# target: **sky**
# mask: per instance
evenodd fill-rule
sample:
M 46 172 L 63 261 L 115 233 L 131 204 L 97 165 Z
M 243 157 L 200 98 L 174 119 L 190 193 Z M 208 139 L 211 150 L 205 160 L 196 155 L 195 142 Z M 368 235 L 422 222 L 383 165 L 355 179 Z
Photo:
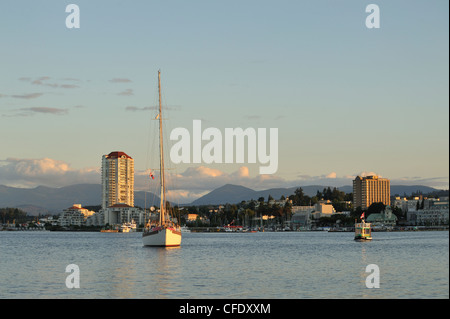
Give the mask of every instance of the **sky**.
M 112 1 L 6 0 L 0 3 L 0 185 L 19 187 L 35 187 L 39 185 L 58 187 L 82 183 L 100 183 L 101 157 L 113 151 L 124 151 L 135 160 L 136 189 L 146 189 L 148 185 L 148 170 L 157 166 L 151 158 L 158 151 L 153 142 L 158 89 L 157 72 L 161 70 L 165 130 L 167 137 L 174 128 L 184 128 L 193 133 L 193 120 L 202 120 L 202 129 L 215 128 L 224 133 L 226 128 L 278 128 L 278 168 L 274 174 L 259 174 L 260 163 L 184 163 L 176 165 L 167 158 L 173 170 L 167 172 L 177 181 L 171 192 L 182 200 L 194 199 L 227 183 L 243 185 L 255 189 L 309 185 L 349 186 L 356 175 L 377 174 L 391 180 L 391 184 L 422 185 L 449 189 L 449 30 L 448 1 L 371 1 L 351 0 L 209 1 L 203 0 L 181 1 Z M 80 28 L 66 28 L 66 5 L 77 4 L 80 10 Z M 380 28 L 366 28 L 366 5 L 377 4 L 380 12 Z

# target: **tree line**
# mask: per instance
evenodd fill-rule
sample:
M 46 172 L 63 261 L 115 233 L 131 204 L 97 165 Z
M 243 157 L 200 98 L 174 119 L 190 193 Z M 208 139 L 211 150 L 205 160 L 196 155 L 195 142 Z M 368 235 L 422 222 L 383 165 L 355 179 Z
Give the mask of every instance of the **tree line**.
M 28 221 L 32 219 L 33 218 L 32 216 L 28 216 L 27 213 L 20 209 L 16 208 L 12 208 L 6 207 L 8 208 L 0 208 L 0 214 L 2 223 L 5 224 L 8 222 L 11 223 L 15 222 L 16 223 L 23 223 Z
M 323 200 L 329 200 L 336 211 L 352 211 L 352 194 L 347 194 L 335 188 L 325 188 L 321 191 L 317 191 L 316 195 L 311 196 L 306 195 L 301 187 L 298 187 L 293 194 L 287 197 L 283 196 L 277 201 L 270 195 L 266 198 L 260 196 L 257 200 L 253 199 L 236 204 L 224 204 L 222 210 L 217 213 L 213 211 L 214 206 L 210 205 L 198 206 L 184 206 L 184 213 L 199 214 L 194 226 L 219 226 L 231 224 L 246 226 L 258 226 L 262 223 L 261 218 L 266 215 L 275 217 L 269 223 L 282 224 L 286 221 L 290 220 L 292 216 L 292 206 L 312 206 Z M 209 221 L 208 225 L 202 221 L 207 218 Z M 181 214 L 182 223 L 187 222 Z

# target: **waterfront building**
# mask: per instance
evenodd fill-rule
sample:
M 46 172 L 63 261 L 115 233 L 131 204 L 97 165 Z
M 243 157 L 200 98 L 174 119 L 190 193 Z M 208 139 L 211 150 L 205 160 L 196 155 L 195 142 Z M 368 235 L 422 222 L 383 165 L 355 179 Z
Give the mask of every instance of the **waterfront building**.
M 80 226 L 85 225 L 86 221 L 88 217 L 93 215 L 95 213 L 94 212 L 82 207 L 81 204 L 75 204 L 71 207 L 63 210 L 59 217 L 58 222 L 60 226 L 74 226 L 72 225 Z
M 407 212 L 407 220 L 408 224 L 413 225 L 424 226 L 428 226 L 449 225 L 449 205 L 448 201 L 446 202 L 443 201 L 438 204 L 433 205 L 424 209 L 416 210 L 415 208 Z
M 104 217 L 104 224 L 115 225 L 121 225 L 125 223 L 130 223 L 134 221 L 137 225 L 145 224 L 145 213 L 142 209 L 125 204 L 115 204 L 105 209 L 102 209 L 101 212 Z
M 314 212 L 312 212 L 312 219 L 318 219 L 322 217 L 330 217 L 331 215 L 336 213 L 336 212 L 333 206 L 329 200 L 325 201 L 321 201 L 318 203 L 314 205 Z
M 311 213 L 315 210 L 315 206 L 292 206 L 291 211 L 292 214 L 299 213 Z
M 415 197 L 411 199 L 407 199 L 406 197 L 401 198 L 399 197 L 395 197 L 394 202 L 393 200 L 392 206 L 399 208 L 405 213 L 411 210 L 416 210 L 417 204 L 418 202 L 419 204 L 421 203 L 419 197 Z
M 373 176 L 361 177 L 357 176 L 353 182 L 353 203 L 355 208 L 360 207 L 364 210 L 368 208 L 372 203 L 382 202 L 385 206 L 390 206 L 390 181 L 391 180 L 374 175 Z
M 199 215 L 197 214 L 190 213 L 186 215 L 185 216 L 185 220 L 188 222 L 195 222 L 197 219 Z
M 333 206 L 329 200 L 325 201 L 321 201 L 312 206 L 292 206 L 292 211 L 291 224 L 294 230 L 297 229 L 309 229 L 314 226 L 317 221 L 322 217 L 330 217 L 334 214 L 337 214 Z
M 368 216 L 365 221 L 375 227 L 379 226 L 382 227 L 389 226 L 391 227 L 396 226 L 397 221 L 397 217 L 396 215 L 392 213 L 392 210 L 390 206 L 386 206 L 384 210 L 380 213 L 373 213 Z
M 104 226 L 108 224 L 111 225 L 121 225 L 125 223 L 130 223 L 134 222 L 138 225 L 144 225 L 146 222 L 145 213 L 142 209 L 124 204 L 116 204 L 105 209 L 101 209 L 100 211 L 89 217 L 86 221 L 86 226 Z
M 46 217 L 40 218 L 39 221 L 40 223 L 45 225 L 46 224 L 50 224 L 52 226 L 58 226 L 58 218 L 59 217 L 55 218 L 52 216 L 48 216 Z
M 305 230 L 310 228 L 311 222 L 311 212 L 306 210 L 304 211 L 299 211 L 293 214 L 291 218 L 291 224 L 294 230 L 298 230 L 300 229 Z
M 103 156 L 102 159 L 102 210 L 119 203 L 128 205 L 132 207 L 134 206 L 134 160 L 130 156 L 123 152 L 119 151 L 115 151 Z
M 88 217 L 86 221 L 86 226 L 104 226 L 105 224 L 104 212 L 105 211 L 101 210 L 100 211 Z

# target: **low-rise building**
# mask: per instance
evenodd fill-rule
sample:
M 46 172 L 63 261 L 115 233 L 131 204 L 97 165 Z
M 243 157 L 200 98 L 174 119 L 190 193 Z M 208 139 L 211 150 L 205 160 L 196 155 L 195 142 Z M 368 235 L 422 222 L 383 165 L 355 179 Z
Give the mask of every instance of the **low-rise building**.
M 331 201 L 322 201 L 314 205 L 314 212 L 312 212 L 312 219 L 318 219 L 322 217 L 329 217 L 334 214 L 336 213 L 336 212 L 333 206 L 330 202 Z
M 396 225 L 397 221 L 397 217 L 396 215 L 392 213 L 392 210 L 390 206 L 386 206 L 384 210 L 380 213 L 373 213 L 369 215 L 366 219 L 366 223 L 371 223 L 373 227 L 380 226 L 390 226 L 392 227 Z
M 130 223 L 134 222 L 138 225 L 142 225 L 146 223 L 145 218 L 145 213 L 142 209 L 135 207 L 130 206 L 126 204 L 121 203 L 119 204 L 115 204 L 106 208 L 107 209 L 102 209 L 98 212 L 88 218 L 86 225 L 100 226 L 111 225 L 121 225 L 125 223 Z
M 94 212 L 82 207 L 82 205 L 80 204 L 75 204 L 71 207 L 63 210 L 63 211 L 60 215 L 58 221 L 59 225 L 64 227 L 71 226 L 81 226 L 86 224 L 86 221 L 88 217 L 93 215 L 95 213 Z
M 421 210 L 412 210 L 408 211 L 407 215 L 407 219 L 408 223 L 412 225 L 423 226 L 432 226 L 449 225 L 449 206 L 447 202 L 447 205 L 440 205 L 432 206 L 428 208 Z
M 105 209 L 102 209 L 104 216 L 104 221 L 105 225 L 108 224 L 112 225 L 117 224 L 131 223 L 133 221 L 138 224 L 145 224 L 144 217 L 144 211 L 139 208 L 130 206 L 126 204 L 118 203 L 120 204 L 115 204 Z

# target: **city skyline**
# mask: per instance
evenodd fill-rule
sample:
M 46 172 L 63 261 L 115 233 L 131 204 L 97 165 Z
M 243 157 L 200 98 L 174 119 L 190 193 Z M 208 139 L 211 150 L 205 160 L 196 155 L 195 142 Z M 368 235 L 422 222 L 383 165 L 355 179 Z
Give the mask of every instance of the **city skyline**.
M 166 140 L 171 129 L 180 127 L 192 130 L 193 120 L 201 120 L 205 128 L 278 128 L 278 171 L 270 175 L 258 175 L 258 164 L 244 163 L 175 165 L 178 188 L 171 191 L 180 198 L 195 198 L 227 183 L 243 185 L 254 189 L 319 184 L 334 186 L 351 185 L 355 176 L 376 174 L 391 179 L 391 184 L 420 185 L 449 189 L 448 128 L 448 3 L 443 1 L 375 1 L 381 12 L 381 28 L 369 30 L 365 25 L 367 3 L 356 1 L 337 2 L 287 1 L 206 2 L 202 1 L 166 3 L 85 1 L 75 1 L 80 9 L 80 29 L 66 29 L 65 5 L 57 1 L 17 1 L 0 3 L 0 28 L 3 38 L 0 81 L 0 109 L 1 129 L 0 184 L 19 187 L 51 186 L 58 187 L 81 183 L 101 183 L 101 156 L 114 151 L 123 151 L 135 159 L 135 190 L 146 189 L 149 166 L 149 129 L 158 102 L 156 71 L 161 68 L 163 100 L 168 114 Z

